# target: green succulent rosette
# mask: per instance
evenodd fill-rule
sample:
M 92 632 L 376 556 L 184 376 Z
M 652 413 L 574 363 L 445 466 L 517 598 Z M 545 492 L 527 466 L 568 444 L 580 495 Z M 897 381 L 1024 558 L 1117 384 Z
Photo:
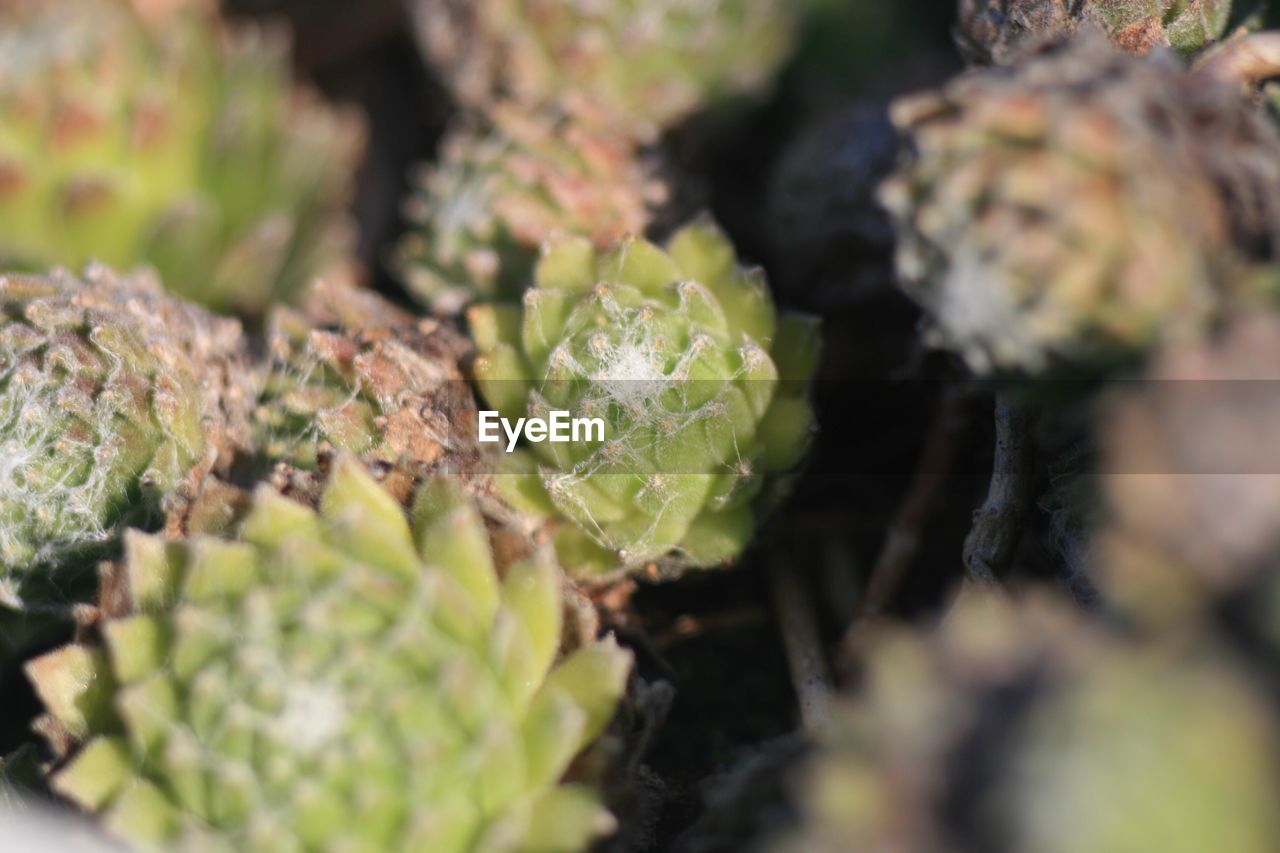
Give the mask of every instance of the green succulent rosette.
M 120 268 L 152 265 L 172 291 L 218 310 L 257 315 L 270 303 L 290 298 L 318 271 L 345 260 L 350 228 L 342 212 L 359 150 L 359 126 L 292 88 L 285 41 L 260 29 L 228 30 L 198 3 L 155 4 L 131 0 L 15 0 L 0 7 L 0 258 L 6 266 L 40 270 L 56 265 L 75 269 L 95 260 Z
M 165 295 L 150 276 L 120 277 L 98 266 L 79 278 L 61 271 L 43 276 L 0 274 L 0 608 L 23 612 L 64 611 L 78 599 L 77 584 L 117 542 L 126 525 L 160 527 L 166 510 L 194 496 L 207 474 L 224 469 L 248 443 L 248 418 L 254 383 L 246 365 L 245 342 L 238 322 L 213 316 L 195 306 Z
M 562 580 L 556 564 L 542 551 L 498 571 L 484 522 L 453 480 L 437 479 L 423 486 L 410 515 L 349 456 L 336 462 L 317 512 L 261 487 L 236 542 L 204 537 L 172 542 L 132 533 L 123 563 L 106 578 L 98 646 L 69 645 L 30 662 L 27 671 L 48 712 L 39 725 L 64 758 L 51 773 L 53 791 L 97 816 L 113 835 L 146 849 L 579 850 L 614 823 L 590 785 L 563 781 L 571 760 L 604 729 L 623 691 L 632 658 L 608 639 L 561 654 Z
M 814 320 L 776 314 L 762 272 L 739 267 L 732 245 L 712 223 L 702 222 L 682 228 L 663 249 L 641 239 L 628 240 L 603 253 L 584 238 L 567 237 L 548 243 L 522 305 L 476 306 L 468 315 L 479 353 L 473 367 L 483 396 L 510 423 L 563 411 L 571 419 L 599 419 L 604 429 L 576 441 L 532 443 L 503 457 L 497 480 L 499 491 L 537 523 L 548 523 L 568 569 L 579 575 L 597 575 L 654 565 L 674 570 L 723 564 L 740 554 L 752 538 L 759 515 L 778 496 L 782 482 L 802 461 L 815 424 L 806 391 L 817 362 L 818 336 Z

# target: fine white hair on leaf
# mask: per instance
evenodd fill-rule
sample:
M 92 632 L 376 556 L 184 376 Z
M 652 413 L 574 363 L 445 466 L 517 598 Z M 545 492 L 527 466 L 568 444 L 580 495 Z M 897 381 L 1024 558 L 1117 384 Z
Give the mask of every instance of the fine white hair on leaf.
M 704 425 L 728 421 L 726 395 L 769 355 L 752 341 L 723 341 L 723 335 L 694 321 L 683 324 L 666 322 L 672 309 L 655 301 L 629 304 L 619 299 L 613 285 L 601 284 L 586 303 L 590 310 L 575 311 L 548 357 L 552 377 L 575 379 L 574 414 L 612 412 L 609 439 L 588 451 L 565 471 L 545 470 L 543 480 L 554 501 L 600 545 L 618 553 L 625 561 L 650 559 L 662 553 L 679 550 L 679 542 L 660 541 L 683 495 L 693 492 L 692 479 L 710 483 L 722 473 L 749 470 L 751 462 L 743 458 L 738 437 L 731 429 L 727 448 L 712 446 L 719 429 L 702 429 Z M 605 483 L 597 478 L 629 475 L 642 478 L 636 496 L 644 501 L 651 520 L 639 530 L 629 525 L 618 535 L 610 523 L 598 518 L 598 508 L 590 495 Z M 697 441 L 700 434 L 709 445 L 708 459 L 729 451 L 723 467 L 713 465 L 711 470 L 686 471 L 671 469 L 670 454 L 664 444 Z M 740 354 L 737 367 L 719 376 L 700 367 L 724 348 Z M 699 295 L 709 302 L 708 310 L 719 311 L 710 293 L 700 286 L 695 292 L 689 282 L 672 282 L 675 296 L 682 307 Z M 540 306 L 532 299 L 525 306 L 536 311 Z

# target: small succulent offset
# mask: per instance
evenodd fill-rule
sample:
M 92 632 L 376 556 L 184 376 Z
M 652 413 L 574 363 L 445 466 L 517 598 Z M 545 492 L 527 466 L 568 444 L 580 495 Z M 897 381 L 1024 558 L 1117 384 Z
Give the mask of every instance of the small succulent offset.
M 564 2 L 560 0 L 416 0 L 411 4 L 424 52 L 445 76 L 459 101 L 482 112 L 502 96 L 533 104 L 546 104 L 569 92 L 581 92 L 608 105 L 631 132 L 648 136 L 715 102 L 764 88 L 791 50 L 795 26 L 793 5 L 785 0 L 599 0 L 595 2 Z
M 48 711 L 40 726 L 58 752 L 70 751 L 50 777 L 53 790 L 101 818 L 110 833 L 145 848 L 256 849 L 577 850 L 614 823 L 589 785 L 562 781 L 570 762 L 608 724 L 625 686 L 632 658 L 611 640 L 591 641 L 562 656 L 562 575 L 544 551 L 509 566 L 501 577 L 481 517 L 453 481 L 440 477 L 423 486 L 410 516 L 349 456 L 337 461 L 317 512 L 262 487 L 236 541 L 200 538 L 171 542 L 131 533 L 123 563 L 105 578 L 100 646 L 70 645 L 35 659 L 27 671 Z
M 896 632 L 873 644 L 865 688 L 835 715 L 803 785 L 801 801 L 808 814 L 802 828 L 777 848 L 818 853 L 849 850 L 1001 850 L 1061 853 L 1228 850 L 1255 853 L 1273 850 L 1280 828 L 1273 805 L 1277 795 L 1276 732 L 1265 696 L 1226 659 L 1204 648 L 1186 659 L 1169 649 L 1145 648 L 1108 636 L 1066 608 L 1034 597 L 1021 603 L 977 599 L 958 605 L 933 636 Z
M 165 510 L 198 492 L 203 476 L 226 465 L 248 442 L 248 416 L 254 394 L 252 378 L 244 365 L 244 342 L 238 322 L 211 316 L 203 310 L 164 294 L 150 276 L 119 277 L 97 266 L 80 279 L 67 274 L 0 276 L 0 608 L 29 609 L 39 602 L 67 604 L 61 586 L 49 587 L 59 574 L 85 570 L 115 542 L 126 525 L 158 525 Z
M 1092 362 L 1145 351 L 1153 343 L 1199 335 L 1239 283 L 1243 264 L 1274 254 L 1280 221 L 1280 134 L 1237 90 L 1163 60 L 1124 55 L 1100 38 L 1081 37 L 1013 67 L 971 71 L 939 91 L 897 101 L 891 113 L 910 145 L 895 175 L 881 190 L 899 232 L 898 269 L 905 286 L 929 312 L 943 342 L 963 353 L 975 368 L 1037 371 L 1061 363 Z
M 334 281 L 322 280 L 312 284 L 298 308 L 280 307 L 271 314 L 269 344 L 272 361 L 254 419 L 256 446 L 269 462 L 282 463 L 303 472 L 316 472 L 338 453 L 354 454 L 381 476 L 385 487 L 406 499 L 422 477 L 441 471 L 468 477 L 480 463 L 475 443 L 476 413 L 474 399 L 459 363 L 471 350 L 464 336 L 438 320 L 416 318 L 373 293 Z
M 552 109 L 531 111 L 509 101 L 492 107 L 483 131 L 461 126 L 444 139 L 441 161 L 424 172 L 405 210 L 416 228 L 399 246 L 395 265 L 412 294 L 438 314 L 457 314 L 471 301 L 515 300 L 528 284 L 543 241 L 560 232 L 585 235 L 602 248 L 630 235 L 642 235 L 651 220 L 653 208 L 666 200 L 666 190 L 634 139 L 616 127 L 606 111 L 581 100 Z
M 1157 47 L 1170 47 L 1184 54 L 1196 53 L 1223 36 L 1231 15 L 1231 0 L 960 0 L 957 38 L 962 48 L 978 62 L 1008 64 L 1043 43 L 1074 35 L 1084 25 L 1100 28 L 1120 48 L 1133 53 L 1145 53 Z
M 655 562 L 672 569 L 718 565 L 738 555 L 752 537 L 758 511 L 776 495 L 779 477 L 800 464 L 814 426 L 806 388 L 816 366 L 818 338 L 815 322 L 798 316 L 777 317 L 761 271 L 741 269 L 729 240 L 710 222 L 699 222 L 677 232 L 665 248 L 631 238 L 605 253 L 581 236 L 549 242 L 522 305 L 476 306 L 468 315 L 479 353 L 473 369 L 484 397 L 505 419 L 548 418 L 553 410 L 604 421 L 604 440 L 533 444 L 504 458 L 497 485 L 512 503 L 534 516 L 569 523 L 553 525 L 565 567 L 578 574 L 640 568 Z
M 291 88 L 283 40 L 256 30 L 222 32 L 218 21 L 193 0 L 162 4 L 123 0 L 18 0 L 0 6 L 0 260 L 10 267 L 41 270 L 56 265 L 75 269 L 96 260 L 121 268 L 153 265 L 168 288 L 215 309 L 257 315 L 271 302 L 288 298 L 322 267 L 342 257 L 350 229 L 341 213 L 359 145 L 359 127 Z M 147 19 L 139 9 L 177 7 Z

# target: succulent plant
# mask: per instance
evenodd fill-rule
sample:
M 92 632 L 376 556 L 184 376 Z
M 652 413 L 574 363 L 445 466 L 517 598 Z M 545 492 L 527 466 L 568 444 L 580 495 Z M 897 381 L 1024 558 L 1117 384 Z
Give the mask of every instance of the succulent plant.
M 197 307 L 165 295 L 150 276 L 119 277 L 101 267 L 90 269 L 83 280 L 65 273 L 0 276 L 0 608 L 23 610 L 65 606 L 70 598 L 64 574 L 80 574 L 117 541 L 125 525 L 157 525 L 165 509 L 198 493 L 204 475 L 227 466 L 249 440 L 247 419 L 255 391 L 243 361 L 243 339 L 238 322 L 214 317 Z
M 797 467 L 807 447 L 814 420 L 805 392 L 816 363 L 818 340 L 814 321 L 796 316 L 777 317 L 761 271 L 740 268 L 729 240 L 710 222 L 699 222 L 679 230 L 664 250 L 641 239 L 629 239 L 602 253 L 586 238 L 566 236 L 548 243 L 522 305 L 475 306 L 468 315 L 479 352 L 473 369 L 484 397 L 508 422 L 566 412 L 570 418 L 601 419 L 605 430 L 568 443 L 541 442 L 504 456 L 497 487 L 532 517 L 560 519 L 556 535 L 567 569 L 580 573 L 660 564 L 672 568 L 716 565 L 737 556 L 751 538 L 757 513 L 775 494 L 779 476 Z
M 1162 353 L 1143 383 L 1126 383 L 1111 401 L 1100 429 L 1105 452 L 1102 465 L 1107 524 L 1097 543 L 1098 580 L 1112 605 L 1152 626 L 1166 627 L 1200 623 L 1199 617 L 1220 612 L 1232 625 L 1231 633 L 1267 648 L 1280 660 L 1280 454 L 1269 432 L 1279 412 L 1280 321 L 1267 312 L 1255 311 L 1230 323 L 1216 339 Z
M 978 62 L 1005 64 L 1014 61 L 1038 45 L 1075 34 L 1082 25 L 1098 27 L 1119 47 L 1132 53 L 1145 53 L 1157 47 L 1167 46 L 1187 55 L 1198 51 L 1220 38 L 1226 30 L 1231 14 L 1231 0 L 960 0 L 957 36 L 962 48 Z
M 563 781 L 568 764 L 607 725 L 626 683 L 631 657 L 611 640 L 592 641 L 561 657 L 562 577 L 545 550 L 512 565 L 500 576 L 481 517 L 451 478 L 434 478 L 421 489 L 410 515 L 349 456 L 337 460 L 317 512 L 261 486 L 236 542 L 202 536 L 175 542 L 130 533 L 123 563 L 105 576 L 100 646 L 68 645 L 28 663 L 28 673 L 48 712 L 40 725 L 57 751 L 69 753 L 50 778 L 54 791 L 101 818 L 111 833 L 145 847 L 219 849 L 577 850 L 613 823 L 589 785 Z
M 898 269 L 905 286 L 928 310 L 942 340 L 964 354 L 975 368 L 1039 370 L 1056 364 L 1101 361 L 1116 354 L 1141 352 L 1161 339 L 1181 339 L 1201 333 L 1240 279 L 1241 262 L 1272 255 L 1280 229 L 1280 135 L 1236 90 L 1162 60 L 1124 56 L 1100 38 L 1081 38 L 1033 57 L 1018 67 L 972 71 L 935 92 L 898 101 L 892 109 L 894 121 L 909 137 L 911 149 L 881 193 L 899 231 Z
M 978 599 L 959 604 L 932 636 L 897 630 L 872 645 L 864 689 L 835 716 L 803 784 L 801 800 L 809 812 L 802 828 L 778 847 L 786 851 L 903 850 L 1129 851 L 1272 850 L 1280 837 L 1280 824 L 1271 805 L 1277 795 L 1276 731 L 1264 697 L 1226 659 L 1204 651 L 1192 656 L 1129 644 L 1088 625 L 1075 614 L 1034 597 L 1027 603 Z
M 145 264 L 155 267 L 168 288 L 216 309 L 256 315 L 271 302 L 290 297 L 314 272 L 344 256 L 348 227 L 338 208 L 344 200 L 359 142 L 358 127 L 291 88 L 283 40 L 256 29 L 220 33 L 218 23 L 190 2 L 160 4 L 123 0 L 56 0 L 44 3 L 12 2 L 0 7 L 0 258 L 7 266 L 38 270 L 57 265 L 75 269 L 94 259 L 123 269 Z M 181 6 L 157 22 L 137 10 Z
M 540 105 L 571 91 L 580 91 L 609 105 L 632 131 L 646 136 L 673 124 L 710 103 L 764 87 L 789 53 L 794 31 L 794 7 L 781 0 L 612 0 L 567 3 L 557 0 L 416 0 L 411 5 L 424 52 L 442 72 L 460 101 L 483 112 L 499 96 Z
M 389 489 L 407 499 L 417 481 L 434 472 L 470 476 L 481 467 L 475 441 L 476 415 L 474 397 L 458 364 L 470 351 L 464 336 L 440 320 L 416 318 L 373 293 L 334 281 L 320 280 L 309 289 L 300 308 L 278 307 L 270 317 L 271 368 L 255 414 L 256 445 L 269 462 L 282 462 L 303 472 L 317 472 L 337 453 L 355 454 L 380 476 Z
M 455 314 L 474 300 L 516 299 L 528 284 L 543 241 L 561 232 L 585 235 L 602 248 L 630 235 L 642 235 L 650 221 L 652 208 L 665 200 L 665 189 L 630 136 L 613 126 L 605 111 L 580 101 L 556 110 L 529 111 L 511 102 L 493 106 L 485 129 L 459 128 L 446 137 L 440 162 L 424 172 L 406 210 L 415 228 L 398 249 L 396 266 L 412 294 L 439 314 Z

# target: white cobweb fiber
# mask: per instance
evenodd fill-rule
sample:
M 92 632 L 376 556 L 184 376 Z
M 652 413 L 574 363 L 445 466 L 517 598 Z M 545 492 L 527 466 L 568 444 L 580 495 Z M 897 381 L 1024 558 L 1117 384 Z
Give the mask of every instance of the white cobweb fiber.
M 681 548 L 677 538 L 701 508 L 684 506 L 689 495 L 709 491 L 717 479 L 727 473 L 745 482 L 755 474 L 751 448 L 735 434 L 730 398 L 748 381 L 748 373 L 769 355 L 748 338 L 734 343 L 703 328 L 690 318 L 689 303 L 696 300 L 714 303 L 712 295 L 695 282 L 672 283 L 680 304 L 675 308 L 656 303 L 627 306 L 614 298 L 608 286 L 597 289 L 588 311 L 570 319 L 563 343 L 551 351 L 549 374 L 557 379 L 569 378 L 575 390 L 573 416 L 602 418 L 607 422 L 606 440 L 596 445 L 574 445 L 572 464 L 544 474 L 544 482 L 553 498 L 601 546 L 619 552 L 625 561 L 644 561 Z M 640 480 L 635 501 L 649 521 L 643 529 L 604 521 L 589 497 L 591 484 L 617 477 Z M 688 470 L 683 459 L 672 458 L 676 448 L 696 440 L 705 442 L 706 458 L 720 460 L 704 470 Z M 695 368 L 729 351 L 734 368 L 721 377 Z M 551 393 L 545 383 L 537 393 Z
M 95 442 L 101 430 L 110 428 L 114 412 L 98 410 L 94 413 L 107 423 L 95 423 L 87 435 L 77 436 L 54 427 L 68 420 L 57 396 L 58 384 L 42 376 L 20 378 L 14 368 L 0 374 L 0 517 L 0 601 L 17 582 L 7 571 L 30 561 L 39 562 L 62 550 L 109 538 L 102 519 L 102 508 L 122 486 L 111 478 L 115 449 Z

